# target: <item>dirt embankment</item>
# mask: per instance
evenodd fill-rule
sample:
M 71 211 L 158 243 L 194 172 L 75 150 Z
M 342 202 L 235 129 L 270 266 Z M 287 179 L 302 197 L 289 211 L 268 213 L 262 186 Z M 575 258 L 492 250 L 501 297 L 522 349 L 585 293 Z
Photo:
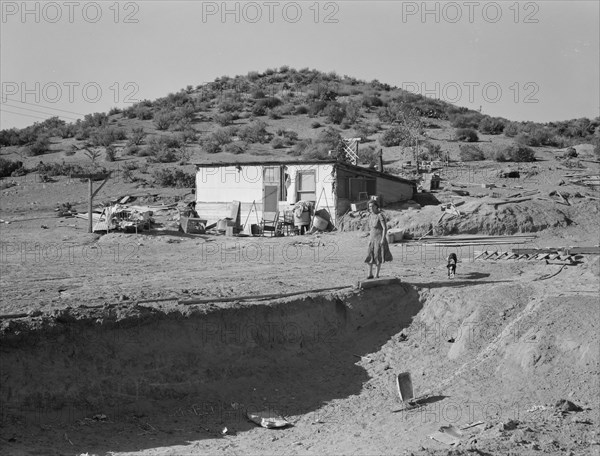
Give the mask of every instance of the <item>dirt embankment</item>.
M 128 309 L 124 306 L 91 310 L 69 309 L 56 311 L 50 316 L 4 322 L 2 328 L 2 399 L 5 413 L 25 412 L 50 414 L 68 408 L 83 417 L 91 411 L 116 414 L 145 411 L 160 400 L 172 400 L 252 405 L 257 408 L 274 407 L 289 414 L 308 413 L 330 399 L 358 393 L 367 376 L 354 364 L 359 356 L 377 349 L 387 338 L 407 327 L 420 306 L 416 290 L 406 286 L 395 286 L 390 288 L 283 299 L 268 303 L 183 307 L 166 313 L 155 308 L 138 306 Z
M 475 234 L 484 235 L 509 235 L 517 233 L 535 233 L 548 229 L 561 229 L 576 225 L 591 227 L 592 221 L 598 218 L 600 207 L 597 201 L 582 199 L 572 200 L 572 205 L 530 200 L 517 203 L 496 204 L 502 200 L 486 199 L 471 199 L 455 208 L 460 212 L 460 216 L 449 210 L 444 214 L 440 206 L 425 206 L 420 208 L 416 205 L 407 204 L 401 209 L 392 208 L 383 210 L 389 221 L 389 227 L 402 229 L 414 237 L 418 238 L 428 233 L 435 235 Z M 367 212 L 345 217 L 341 225 L 342 231 L 369 230 Z

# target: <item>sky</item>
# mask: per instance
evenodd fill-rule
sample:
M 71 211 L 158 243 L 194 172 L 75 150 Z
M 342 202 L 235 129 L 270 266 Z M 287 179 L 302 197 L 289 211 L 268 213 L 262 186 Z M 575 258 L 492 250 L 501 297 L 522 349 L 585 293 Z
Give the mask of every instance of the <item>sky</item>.
M 516 121 L 546 122 L 600 116 L 600 1 L 466 1 L 462 2 L 380 1 L 184 1 L 86 1 L 26 2 L 1 0 L 0 75 L 2 90 L 0 129 L 20 128 L 56 115 L 69 122 L 94 112 L 105 112 L 114 106 L 124 108 L 144 99 L 153 100 L 191 85 L 195 87 L 224 75 L 232 76 L 284 66 L 315 69 L 370 81 L 374 79 L 414 92 Z

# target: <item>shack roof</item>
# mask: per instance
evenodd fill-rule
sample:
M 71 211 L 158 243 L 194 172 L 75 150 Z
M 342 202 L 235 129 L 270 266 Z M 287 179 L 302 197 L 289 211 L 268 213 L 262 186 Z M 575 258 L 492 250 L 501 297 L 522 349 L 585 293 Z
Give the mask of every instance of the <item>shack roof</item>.
M 196 169 L 203 168 L 227 167 L 240 166 L 269 166 L 296 165 L 300 166 L 305 165 L 322 165 L 327 164 L 353 172 L 361 173 L 367 175 L 412 185 L 416 185 L 415 181 L 406 179 L 373 169 L 331 159 L 332 160 L 284 160 L 233 162 L 195 163 Z

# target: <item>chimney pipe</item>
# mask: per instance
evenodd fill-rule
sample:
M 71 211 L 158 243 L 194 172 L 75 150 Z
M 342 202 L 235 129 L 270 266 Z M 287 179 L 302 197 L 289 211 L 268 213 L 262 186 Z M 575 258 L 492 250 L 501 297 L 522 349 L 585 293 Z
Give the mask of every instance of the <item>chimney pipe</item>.
M 381 172 L 383 172 L 384 168 L 383 167 L 383 160 L 382 156 L 383 156 L 382 150 L 380 147 L 378 157 L 379 158 L 378 162 L 378 170 Z

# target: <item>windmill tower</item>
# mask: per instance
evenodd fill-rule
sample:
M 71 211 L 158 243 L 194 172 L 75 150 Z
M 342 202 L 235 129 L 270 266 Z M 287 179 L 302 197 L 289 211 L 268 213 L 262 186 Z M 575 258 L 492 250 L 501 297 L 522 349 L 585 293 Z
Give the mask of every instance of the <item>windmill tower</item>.
M 343 151 L 345 156 L 353 165 L 357 165 L 358 161 L 358 148 L 361 138 L 348 138 L 346 139 L 342 139 Z

